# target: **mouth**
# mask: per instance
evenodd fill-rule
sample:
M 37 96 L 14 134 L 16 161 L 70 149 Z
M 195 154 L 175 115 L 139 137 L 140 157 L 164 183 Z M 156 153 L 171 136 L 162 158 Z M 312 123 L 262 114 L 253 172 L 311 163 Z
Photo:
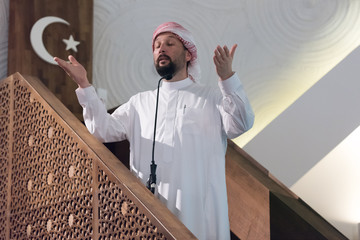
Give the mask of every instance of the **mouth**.
M 157 60 L 158 64 L 160 63 L 164 63 L 164 61 L 169 61 L 170 59 L 171 58 L 166 55 L 160 55 Z

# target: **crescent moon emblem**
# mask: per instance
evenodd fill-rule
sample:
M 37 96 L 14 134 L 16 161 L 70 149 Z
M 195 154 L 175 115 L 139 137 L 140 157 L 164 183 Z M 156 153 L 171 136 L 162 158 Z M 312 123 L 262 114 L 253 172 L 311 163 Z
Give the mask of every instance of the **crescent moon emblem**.
M 33 26 L 30 33 L 30 38 L 31 44 L 34 50 L 39 57 L 48 63 L 56 65 L 57 63 L 53 60 L 53 56 L 51 56 L 45 47 L 42 39 L 43 33 L 46 27 L 51 24 L 54 23 L 62 23 L 67 25 L 71 25 L 68 22 L 61 18 L 52 16 L 48 16 L 38 20 Z

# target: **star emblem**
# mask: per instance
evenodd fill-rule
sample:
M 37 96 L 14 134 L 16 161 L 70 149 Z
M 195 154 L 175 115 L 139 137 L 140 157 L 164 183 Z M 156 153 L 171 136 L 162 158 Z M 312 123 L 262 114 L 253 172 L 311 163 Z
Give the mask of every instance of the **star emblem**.
M 72 49 L 73 50 L 76 52 L 77 52 L 77 47 L 75 47 L 81 43 L 79 41 L 75 41 L 72 35 L 70 35 L 69 39 L 63 39 L 63 41 L 66 45 L 66 50 Z

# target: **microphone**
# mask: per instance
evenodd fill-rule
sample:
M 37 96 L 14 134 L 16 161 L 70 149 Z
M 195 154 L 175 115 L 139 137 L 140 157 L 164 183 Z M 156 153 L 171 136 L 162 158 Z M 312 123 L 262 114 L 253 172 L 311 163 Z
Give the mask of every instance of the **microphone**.
M 173 76 L 171 75 L 173 74 L 168 74 L 164 76 L 160 79 L 161 82 L 162 79 L 171 80 Z
M 153 138 L 152 155 L 152 160 L 150 166 L 150 174 L 149 178 L 147 182 L 147 187 L 153 194 L 155 193 L 156 181 L 156 170 L 157 166 L 155 163 L 154 157 L 155 145 L 156 128 L 157 122 L 158 103 L 159 99 L 159 92 L 160 84 L 163 79 L 170 80 L 172 79 L 172 74 L 168 74 L 166 75 L 161 77 L 158 82 L 157 92 L 156 105 L 155 113 L 154 130 Z

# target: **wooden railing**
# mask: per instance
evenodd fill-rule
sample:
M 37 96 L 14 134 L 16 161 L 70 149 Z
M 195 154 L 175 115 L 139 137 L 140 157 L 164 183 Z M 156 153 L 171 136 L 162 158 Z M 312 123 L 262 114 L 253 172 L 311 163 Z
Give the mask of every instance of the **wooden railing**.
M 137 180 L 109 150 L 88 133 L 82 123 L 69 112 L 57 98 L 37 79 L 30 77 L 25 78 L 17 73 L 0 82 L 0 135 L 1 139 L 0 150 L 1 154 L 0 177 L 0 239 L 155 239 L 195 239 L 191 232 Z
M 0 82 L 0 235 L 0 239 L 185 239 L 195 239 L 191 232 L 131 174 L 127 168 L 128 144 L 119 143 L 109 148 L 116 151 L 111 152 L 105 146 L 90 135 L 85 127 L 38 79 L 31 77 L 23 77 L 17 73 Z M 233 239 L 347 239 L 342 234 L 281 183 L 244 151 L 229 140 L 226 158 L 226 171 L 230 226 Z M 120 156 L 121 162 L 115 155 Z
M 246 152 L 231 141 L 228 141 L 228 147 L 226 157 L 226 173 L 229 204 L 229 214 L 231 231 L 240 239 L 289 239 L 293 240 L 328 239 L 348 239 L 322 217 L 318 214 L 300 198 L 279 181 Z

